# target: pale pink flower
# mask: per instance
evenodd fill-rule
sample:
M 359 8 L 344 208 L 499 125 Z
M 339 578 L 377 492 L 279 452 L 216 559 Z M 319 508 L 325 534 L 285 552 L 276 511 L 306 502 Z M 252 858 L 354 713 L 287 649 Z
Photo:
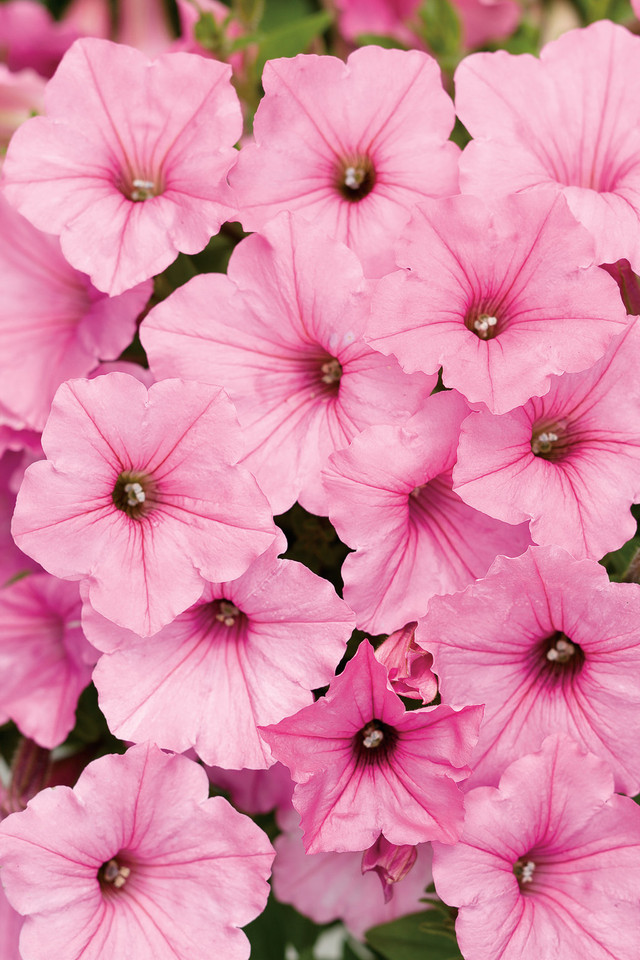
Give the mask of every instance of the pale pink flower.
M 59 580 L 46 573 L 34 573 L 0 589 L 0 710 L 15 721 L 21 732 L 44 747 L 52 748 L 62 743 L 75 724 L 75 712 L 79 695 L 90 681 L 92 669 L 99 655 L 86 640 L 80 625 L 81 603 L 78 585 Z
M 276 808 L 289 808 L 291 804 L 291 797 L 294 785 L 287 768 L 278 762 L 267 769 L 259 770 L 244 769 L 240 770 L 226 770 L 219 767 L 205 766 L 211 783 L 216 790 L 223 790 L 228 793 L 231 801 L 236 808 L 252 816 L 258 814 L 268 813 Z
M 498 788 L 480 787 L 466 795 L 464 833 L 454 848 L 434 843 L 433 871 L 438 894 L 449 904 L 459 908 L 455 931 L 465 960 L 522 960 L 528 958 L 583 960 L 636 960 L 638 952 L 640 865 L 640 809 L 631 799 L 614 794 L 611 775 L 607 765 L 564 736 L 548 738 L 540 752 L 517 760 L 506 769 Z
M 5 443 L 11 443 L 11 440 L 5 439 L 2 434 L 12 433 L 14 438 L 21 435 L 0 426 L 0 587 L 17 575 L 33 570 L 41 570 L 41 566 L 21 552 L 14 541 L 10 531 L 11 521 L 15 506 L 16 494 L 23 475 L 25 458 L 29 458 L 29 453 L 25 452 L 23 443 L 16 441 L 14 449 L 5 447 Z
M 204 769 L 180 755 L 167 756 L 154 745 L 141 745 L 121 756 L 108 755 L 88 765 L 73 790 L 62 786 L 40 792 L 23 812 L 10 815 L 0 826 L 0 861 L 3 881 L 10 903 L 26 917 L 20 941 L 21 954 L 31 960 L 51 960 L 52 956 L 73 960 L 101 960 L 119 957 L 153 958 L 157 960 L 208 960 L 213 955 L 236 960 L 247 960 L 250 944 L 238 928 L 250 921 L 265 907 L 273 850 L 264 832 L 220 797 L 208 798 L 208 781 Z
M 118 0 L 117 25 L 115 39 L 120 43 L 136 47 L 150 57 L 155 57 L 167 51 L 173 42 L 174 37 L 164 0 Z
M 531 537 L 535 543 L 561 545 L 576 557 L 601 558 L 605 553 L 617 549 L 635 534 L 636 523 L 628 508 L 640 498 L 640 380 L 637 373 L 640 354 L 640 321 L 635 320 L 626 333 L 614 342 L 605 356 L 586 372 L 555 377 L 547 395 L 529 400 L 525 405 L 498 417 L 486 411 L 472 413 L 462 425 L 457 463 L 453 471 L 454 489 L 466 503 L 512 525 L 530 519 Z
M 611 278 L 593 262 L 594 244 L 588 232 L 575 221 L 563 198 L 548 190 L 496 199 L 489 206 L 477 197 L 463 196 L 420 203 L 397 246 L 396 260 L 404 269 L 382 279 L 376 286 L 366 338 L 380 352 L 396 355 L 405 371 L 437 372 L 441 366 L 444 385 L 458 389 L 470 402 L 484 402 L 493 413 L 501 414 L 549 391 L 550 375 L 585 370 L 603 355 L 613 338 L 623 331 L 629 320 Z
M 640 273 L 640 75 L 636 67 L 640 56 L 640 40 L 623 27 L 604 20 L 567 33 L 543 48 L 539 60 L 528 54 L 514 56 L 504 51 L 475 54 L 464 59 L 455 74 L 457 114 L 474 139 L 466 148 L 460 161 L 462 190 L 488 198 L 551 185 L 565 196 L 573 214 L 591 233 L 596 242 L 596 262 L 611 263 L 626 257 Z
M 38 231 L 0 196 L 0 282 L 3 292 L 0 312 L 0 422 L 41 431 L 48 417 L 53 396 L 63 381 L 88 375 L 101 360 L 114 360 L 129 345 L 135 333 L 137 319 L 153 289 L 149 280 L 113 299 L 95 288 L 86 275 L 78 272 L 63 257 L 58 239 Z
M 104 616 L 141 635 L 152 635 L 190 606 L 202 595 L 206 581 L 218 582 L 237 577 L 273 542 L 276 533 L 270 510 L 253 477 L 236 464 L 243 447 L 233 407 L 222 389 L 169 379 L 146 388 L 136 378 L 114 372 L 93 380 L 71 380 L 59 388 L 41 441 L 47 458 L 27 468 L 14 515 L 13 533 L 17 543 L 52 573 L 65 579 L 85 581 L 91 604 Z
M 356 614 L 358 627 L 375 633 L 390 632 L 425 614 L 430 598 L 437 594 L 454 592 L 485 573 L 497 554 L 519 554 L 531 542 L 525 526 L 499 524 L 477 509 L 471 510 L 452 489 L 451 471 L 455 463 L 460 425 L 470 410 L 462 397 L 453 391 L 439 393 L 426 400 L 421 411 L 401 426 L 371 427 L 359 434 L 347 449 L 334 454 L 323 474 L 329 514 L 341 540 L 355 551 L 347 556 L 342 568 L 345 598 Z
M 96 287 L 114 296 L 166 268 L 180 251 L 193 254 L 201 250 L 226 218 L 226 174 L 237 156 L 233 146 L 242 132 L 242 118 L 238 100 L 230 82 L 230 66 L 194 55 L 170 53 L 151 61 L 137 50 L 98 39 L 79 40 L 67 54 L 45 92 L 46 117 L 37 117 L 22 125 L 12 139 L 3 168 L 6 196 L 36 227 L 59 235 L 64 255 L 75 268 L 89 274 Z
M 360 265 L 354 253 L 314 228 L 282 214 L 259 235 L 245 239 L 232 254 L 228 276 L 209 274 L 193 278 L 150 312 L 141 326 L 141 337 L 156 377 L 178 376 L 224 386 L 236 406 L 246 445 L 243 462 L 256 477 L 277 515 L 285 511 L 297 500 L 312 513 L 327 514 L 320 472 L 330 453 L 347 445 L 353 437 L 371 423 L 402 423 L 422 405 L 436 383 L 436 376 L 406 375 L 394 359 L 390 361 L 363 342 L 370 301 Z
M 365 932 L 372 927 L 425 909 L 425 904 L 421 902 L 425 889 L 432 881 L 430 844 L 418 844 L 414 868 L 401 880 L 393 885 L 393 896 L 387 901 L 378 878 L 371 872 L 362 873 L 363 853 L 358 851 L 340 853 L 328 852 L 311 854 L 305 853 L 297 815 L 294 810 L 278 815 L 278 822 L 282 832 L 274 842 L 276 855 L 273 866 L 273 889 L 278 900 L 291 906 L 320 925 L 341 919 L 352 935 L 364 940 Z
M 18 947 L 20 934 L 24 921 L 18 912 L 11 907 L 1 886 L 0 888 L 0 955 L 3 960 L 23 960 Z
M 256 725 L 274 723 L 313 702 L 312 690 L 326 685 L 332 679 L 353 629 L 355 617 L 330 584 L 299 563 L 276 558 L 287 546 L 283 535 L 239 578 L 230 582 L 207 584 L 198 602 L 152 638 L 142 639 L 87 610 L 82 622 L 92 643 L 105 653 L 93 674 L 102 710 L 114 735 L 135 743 L 147 739 L 180 753 L 193 746 L 205 763 L 228 768 L 266 768 L 273 763 L 269 749 L 260 736 Z
M 419 51 L 388 50 L 366 45 L 350 55 L 346 64 L 334 57 L 304 56 L 267 62 L 262 78 L 265 94 L 258 108 L 254 128 L 255 144 L 244 147 L 229 180 L 235 193 L 239 219 L 247 230 L 260 230 L 277 213 L 286 209 L 316 223 L 328 234 L 349 245 L 360 256 L 367 276 L 379 276 L 393 268 L 392 243 L 407 221 L 413 204 L 426 197 L 457 193 L 457 148 L 448 138 L 454 119 L 452 103 L 442 88 L 439 67 L 434 59 Z
M 432 653 L 443 701 L 457 708 L 473 700 L 486 704 L 479 740 L 471 761 L 474 772 L 469 784 L 495 784 L 507 764 L 516 757 L 538 749 L 546 735 L 563 731 L 611 765 L 618 790 L 633 794 L 640 791 L 640 759 L 637 748 L 640 732 L 640 586 L 633 583 L 611 583 L 603 567 L 592 560 L 575 560 L 559 547 L 533 547 L 517 559 L 498 558 L 485 577 L 454 596 L 434 598 L 416 633 L 418 642 Z
M 111 13 L 109 0 L 72 0 L 64 9 L 63 19 L 65 23 L 70 24 L 82 35 L 108 39 L 111 32 Z
M 442 705 L 405 712 L 402 702 L 388 685 L 386 668 L 376 660 L 370 643 L 365 639 L 340 675 L 332 683 L 326 696 L 276 725 L 263 728 L 261 733 L 270 745 L 274 756 L 289 767 L 296 783 L 292 805 L 300 814 L 307 853 L 361 851 L 375 843 L 381 834 L 394 845 L 413 844 L 437 838 L 448 844 L 457 842 L 463 821 L 462 793 L 456 784 L 471 773 L 466 764 L 475 744 L 483 707 L 467 706 L 458 711 Z

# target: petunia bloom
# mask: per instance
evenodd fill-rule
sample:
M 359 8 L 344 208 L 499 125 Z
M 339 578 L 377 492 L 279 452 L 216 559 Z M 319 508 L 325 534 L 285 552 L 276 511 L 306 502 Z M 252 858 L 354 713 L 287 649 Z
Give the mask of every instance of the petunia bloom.
M 276 514 L 286 511 L 297 499 L 307 510 L 324 515 L 327 511 L 320 473 L 330 453 L 347 445 L 358 432 L 373 423 L 401 423 L 422 406 L 437 381 L 435 376 L 405 374 L 394 359 L 389 360 L 363 342 L 369 308 L 368 292 L 356 254 L 313 227 L 294 220 L 284 213 L 265 228 L 264 235 L 246 238 L 232 254 L 228 276 L 209 274 L 193 278 L 150 312 L 141 325 L 141 337 L 156 377 L 177 376 L 223 386 L 235 404 L 247 447 L 243 463 L 256 477 Z
M 486 705 L 479 740 L 471 761 L 474 772 L 467 785 L 496 784 L 502 771 L 513 758 L 538 749 L 546 735 L 563 731 L 612 766 L 617 789 L 632 794 L 640 792 L 640 761 L 637 748 L 640 730 L 640 585 L 633 583 L 611 583 L 604 568 L 593 560 L 576 560 L 559 547 L 533 547 L 516 559 L 498 558 L 484 578 L 455 595 L 434 598 L 415 632 L 418 643 L 432 654 L 443 701 L 457 708 L 475 698 Z
M 359 434 L 347 449 L 334 453 L 323 473 L 329 516 L 342 541 L 354 550 L 343 563 L 344 596 L 356 614 L 358 627 L 375 633 L 390 632 L 423 615 L 433 595 L 454 592 L 484 574 L 498 554 L 518 555 L 531 542 L 525 526 L 497 523 L 479 509 L 471 510 L 452 489 L 452 469 L 455 464 L 460 425 L 470 411 L 464 399 L 453 390 L 429 397 L 421 410 L 402 426 L 371 427 Z
M 166 268 L 180 252 L 199 253 L 226 218 L 226 174 L 238 155 L 233 147 L 243 130 L 239 103 L 230 81 L 230 66 L 192 54 L 166 54 L 153 61 L 135 49 L 99 39 L 78 40 L 68 52 L 45 92 L 46 117 L 35 117 L 19 128 L 11 142 L 3 168 L 5 193 L 10 202 L 38 228 L 59 235 L 63 254 L 75 268 L 89 274 L 96 288 L 115 296 Z
M 640 381 L 637 374 L 640 351 L 640 322 L 637 318 L 613 343 L 603 358 L 587 371 L 555 377 L 547 394 L 498 417 L 485 410 L 471 413 L 462 424 L 456 464 L 453 470 L 453 488 L 466 503 L 512 525 L 529 519 L 532 540 L 539 544 L 558 544 L 577 557 L 601 558 L 605 553 L 619 548 L 634 535 L 637 526 L 629 508 L 640 498 Z
M 63 786 L 41 791 L 22 813 L 13 814 L 0 824 L 0 860 L 4 887 L 11 904 L 26 917 L 20 941 L 21 954 L 34 960 L 64 957 L 68 960 L 102 960 L 106 957 L 153 957 L 159 960 L 206 960 L 213 954 L 239 960 L 249 958 L 249 943 L 240 929 L 265 907 L 273 850 L 266 836 L 250 819 L 236 812 L 222 797 L 209 798 L 206 772 L 192 761 L 178 755 L 166 755 L 153 745 L 140 745 L 121 756 L 109 754 L 86 767 L 73 790 Z
M 199 599 L 206 583 L 236 578 L 275 540 L 275 528 L 271 512 L 252 475 L 236 464 L 243 447 L 232 404 L 222 389 L 169 379 L 146 388 L 138 379 L 118 372 L 92 379 L 68 381 L 59 388 L 41 442 L 48 459 L 30 465 L 18 496 L 12 531 L 18 545 L 57 577 L 85 581 L 91 604 L 107 618 L 143 636 L 156 632 Z
M 345 650 L 355 619 L 347 604 L 336 595 L 333 586 L 297 562 L 276 558 L 287 546 L 283 535 L 235 581 L 207 584 L 198 602 L 151 638 L 141 638 L 86 609 L 83 623 L 90 641 L 104 652 L 94 675 L 102 709 L 114 735 L 136 742 L 148 739 L 180 753 L 192 746 L 206 764 L 230 768 L 266 768 L 274 761 L 256 726 L 276 722 L 314 701 L 312 690 L 328 684 Z
M 539 60 L 528 54 L 515 56 L 503 51 L 475 54 L 464 59 L 455 74 L 457 114 L 474 139 L 465 149 L 460 162 L 462 191 L 489 198 L 549 186 L 564 195 L 574 216 L 590 231 L 596 243 L 596 263 L 611 263 L 624 258 L 640 273 L 640 76 L 637 69 L 640 39 L 622 26 L 603 19 L 583 29 L 571 31 L 543 47 Z
M 611 341 L 626 328 L 628 317 L 611 278 L 593 262 L 595 244 L 587 231 L 576 222 L 563 199 L 549 191 L 495 199 L 490 206 L 474 196 L 458 196 L 419 204 L 397 247 L 396 259 L 403 268 L 379 281 L 372 298 L 372 315 L 365 337 L 378 351 L 396 356 L 406 371 L 437 372 L 441 366 L 443 383 L 456 389 L 472 402 L 484 402 L 493 413 L 501 414 L 549 391 L 551 375 L 585 370 L 602 357 Z
M 466 764 L 475 743 L 482 714 L 481 706 L 466 706 L 457 712 L 442 704 L 408 712 L 388 684 L 386 668 L 376 660 L 370 643 L 364 640 L 341 674 L 333 681 L 327 695 L 279 724 L 261 729 L 276 758 L 288 766 L 296 783 L 292 804 L 301 815 L 306 852 L 366 850 L 382 835 L 394 845 L 415 844 L 435 838 L 454 844 L 460 834 L 463 817 L 462 793 L 456 785 L 471 773 Z
M 640 865 L 640 809 L 631 799 L 614 794 L 611 773 L 605 763 L 587 752 L 563 735 L 547 738 L 540 752 L 517 759 L 505 771 L 498 787 L 479 787 L 466 796 L 464 833 L 454 848 L 434 843 L 433 873 L 437 892 L 448 904 L 459 908 L 455 930 L 465 960 L 521 960 L 525 957 L 570 960 L 636 960 L 638 952 Z
M 408 220 L 412 205 L 427 196 L 444 196 L 457 192 L 457 147 L 447 139 L 454 123 L 453 105 L 443 89 L 437 62 L 425 53 L 365 46 L 350 55 L 346 64 L 335 57 L 304 56 L 267 62 L 262 78 L 265 94 L 256 113 L 254 129 L 255 143 L 244 147 L 229 180 L 235 195 L 239 218 L 247 230 L 259 230 L 280 211 L 288 210 L 316 223 L 327 233 L 350 246 L 360 256 L 367 276 L 379 276 L 393 268 L 392 242 Z

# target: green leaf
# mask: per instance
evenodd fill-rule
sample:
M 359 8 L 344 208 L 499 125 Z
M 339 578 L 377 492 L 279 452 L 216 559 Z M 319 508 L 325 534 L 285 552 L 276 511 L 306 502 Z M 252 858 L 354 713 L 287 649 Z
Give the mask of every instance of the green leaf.
M 287 944 L 292 944 L 300 954 L 313 945 L 323 928 L 316 925 L 310 920 L 300 914 L 290 906 L 281 903 L 271 894 L 264 912 L 244 929 L 251 943 L 251 960 L 284 960 Z
M 205 49 L 210 51 L 215 54 L 225 51 L 226 35 L 225 25 L 218 23 L 210 12 L 201 12 L 199 18 L 194 27 L 194 35 L 197 42 Z
M 356 39 L 358 46 L 372 45 L 376 45 L 386 49 L 403 49 L 407 51 L 408 47 L 400 41 L 390 36 L 366 33 L 364 34 L 359 34 Z
M 327 10 L 287 23 L 268 32 L 257 33 L 254 38 L 258 43 L 259 49 L 256 66 L 260 73 L 267 60 L 283 57 L 292 57 L 307 50 L 309 46 L 315 38 L 323 34 L 333 22 L 333 14 Z
M 366 933 L 367 942 L 387 960 L 462 960 L 454 935 L 443 927 L 439 913 L 429 910 L 403 917 L 393 922 L 375 927 Z
M 425 0 L 417 11 L 420 23 L 419 31 L 426 44 L 437 58 L 455 61 L 461 56 L 462 42 L 462 36 L 460 19 L 450 0 Z

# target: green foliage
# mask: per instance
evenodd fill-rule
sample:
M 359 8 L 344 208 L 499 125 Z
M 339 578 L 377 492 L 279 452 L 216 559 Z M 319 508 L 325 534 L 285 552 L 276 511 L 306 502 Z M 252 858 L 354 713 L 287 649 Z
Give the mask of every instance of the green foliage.
M 256 45 L 258 50 L 254 65 L 255 72 L 261 74 L 266 61 L 282 57 L 293 57 L 306 51 L 312 43 L 330 27 L 333 21 L 333 15 L 328 11 L 322 11 L 281 25 L 267 31 L 263 29 L 240 37 L 231 44 L 230 48 L 233 52 Z
M 392 37 L 388 36 L 367 33 L 358 35 L 356 41 L 359 46 L 374 45 L 387 49 L 400 49 L 407 50 L 407 46 L 400 41 Z
M 315 573 L 331 582 L 340 594 L 343 585 L 340 570 L 342 562 L 350 551 L 340 540 L 328 518 L 315 516 L 304 510 L 298 503 L 288 511 L 274 519 L 286 535 L 289 547 L 283 557 L 303 563 Z
M 418 26 L 417 31 L 431 52 L 435 55 L 444 71 L 452 71 L 462 57 L 462 38 L 461 23 L 458 15 L 450 0 L 424 0 L 418 10 Z
M 630 0 L 574 0 L 575 5 L 586 24 L 599 20 L 606 19 L 612 20 L 616 22 L 625 23 L 633 19 L 633 13 L 631 7 Z
M 301 955 L 312 956 L 311 949 L 324 927 L 320 927 L 298 913 L 292 907 L 279 903 L 271 893 L 264 912 L 244 929 L 251 943 L 251 960 L 283 960 L 287 945 L 292 944 Z
M 386 924 L 377 926 L 368 931 L 366 935 L 367 941 L 385 960 L 462 960 L 456 941 L 451 922 L 447 918 L 448 908 L 443 906 L 417 913 L 411 914 Z

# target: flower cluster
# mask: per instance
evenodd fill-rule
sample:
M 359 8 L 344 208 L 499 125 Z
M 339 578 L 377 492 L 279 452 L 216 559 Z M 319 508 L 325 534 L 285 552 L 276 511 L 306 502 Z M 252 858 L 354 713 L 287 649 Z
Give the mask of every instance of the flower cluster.
M 455 101 L 443 79 L 424 5 L 336 1 L 337 52 L 260 59 L 264 38 L 250 4 L 178 1 L 182 35 L 176 39 L 156 0 L 118 3 L 73 0 L 59 22 L 31 0 L 0 5 L 1 94 L 8 102 L 0 187 L 0 628 L 0 754 L 11 761 L 0 784 L 1 960 L 202 960 L 213 955 L 248 960 L 246 926 L 266 908 L 272 862 L 274 895 L 322 925 L 340 920 L 357 939 L 378 925 L 424 910 L 431 932 L 453 936 L 448 907 L 457 908 L 455 935 L 465 960 L 636 960 L 640 910 L 640 759 L 640 546 L 633 507 L 640 499 L 640 220 L 640 36 L 608 19 L 568 31 L 533 54 L 468 50 L 512 33 L 519 17 L 513 0 L 459 0 Z M 366 32 L 391 35 L 400 47 L 355 42 Z M 270 838 L 250 817 L 271 812 Z

